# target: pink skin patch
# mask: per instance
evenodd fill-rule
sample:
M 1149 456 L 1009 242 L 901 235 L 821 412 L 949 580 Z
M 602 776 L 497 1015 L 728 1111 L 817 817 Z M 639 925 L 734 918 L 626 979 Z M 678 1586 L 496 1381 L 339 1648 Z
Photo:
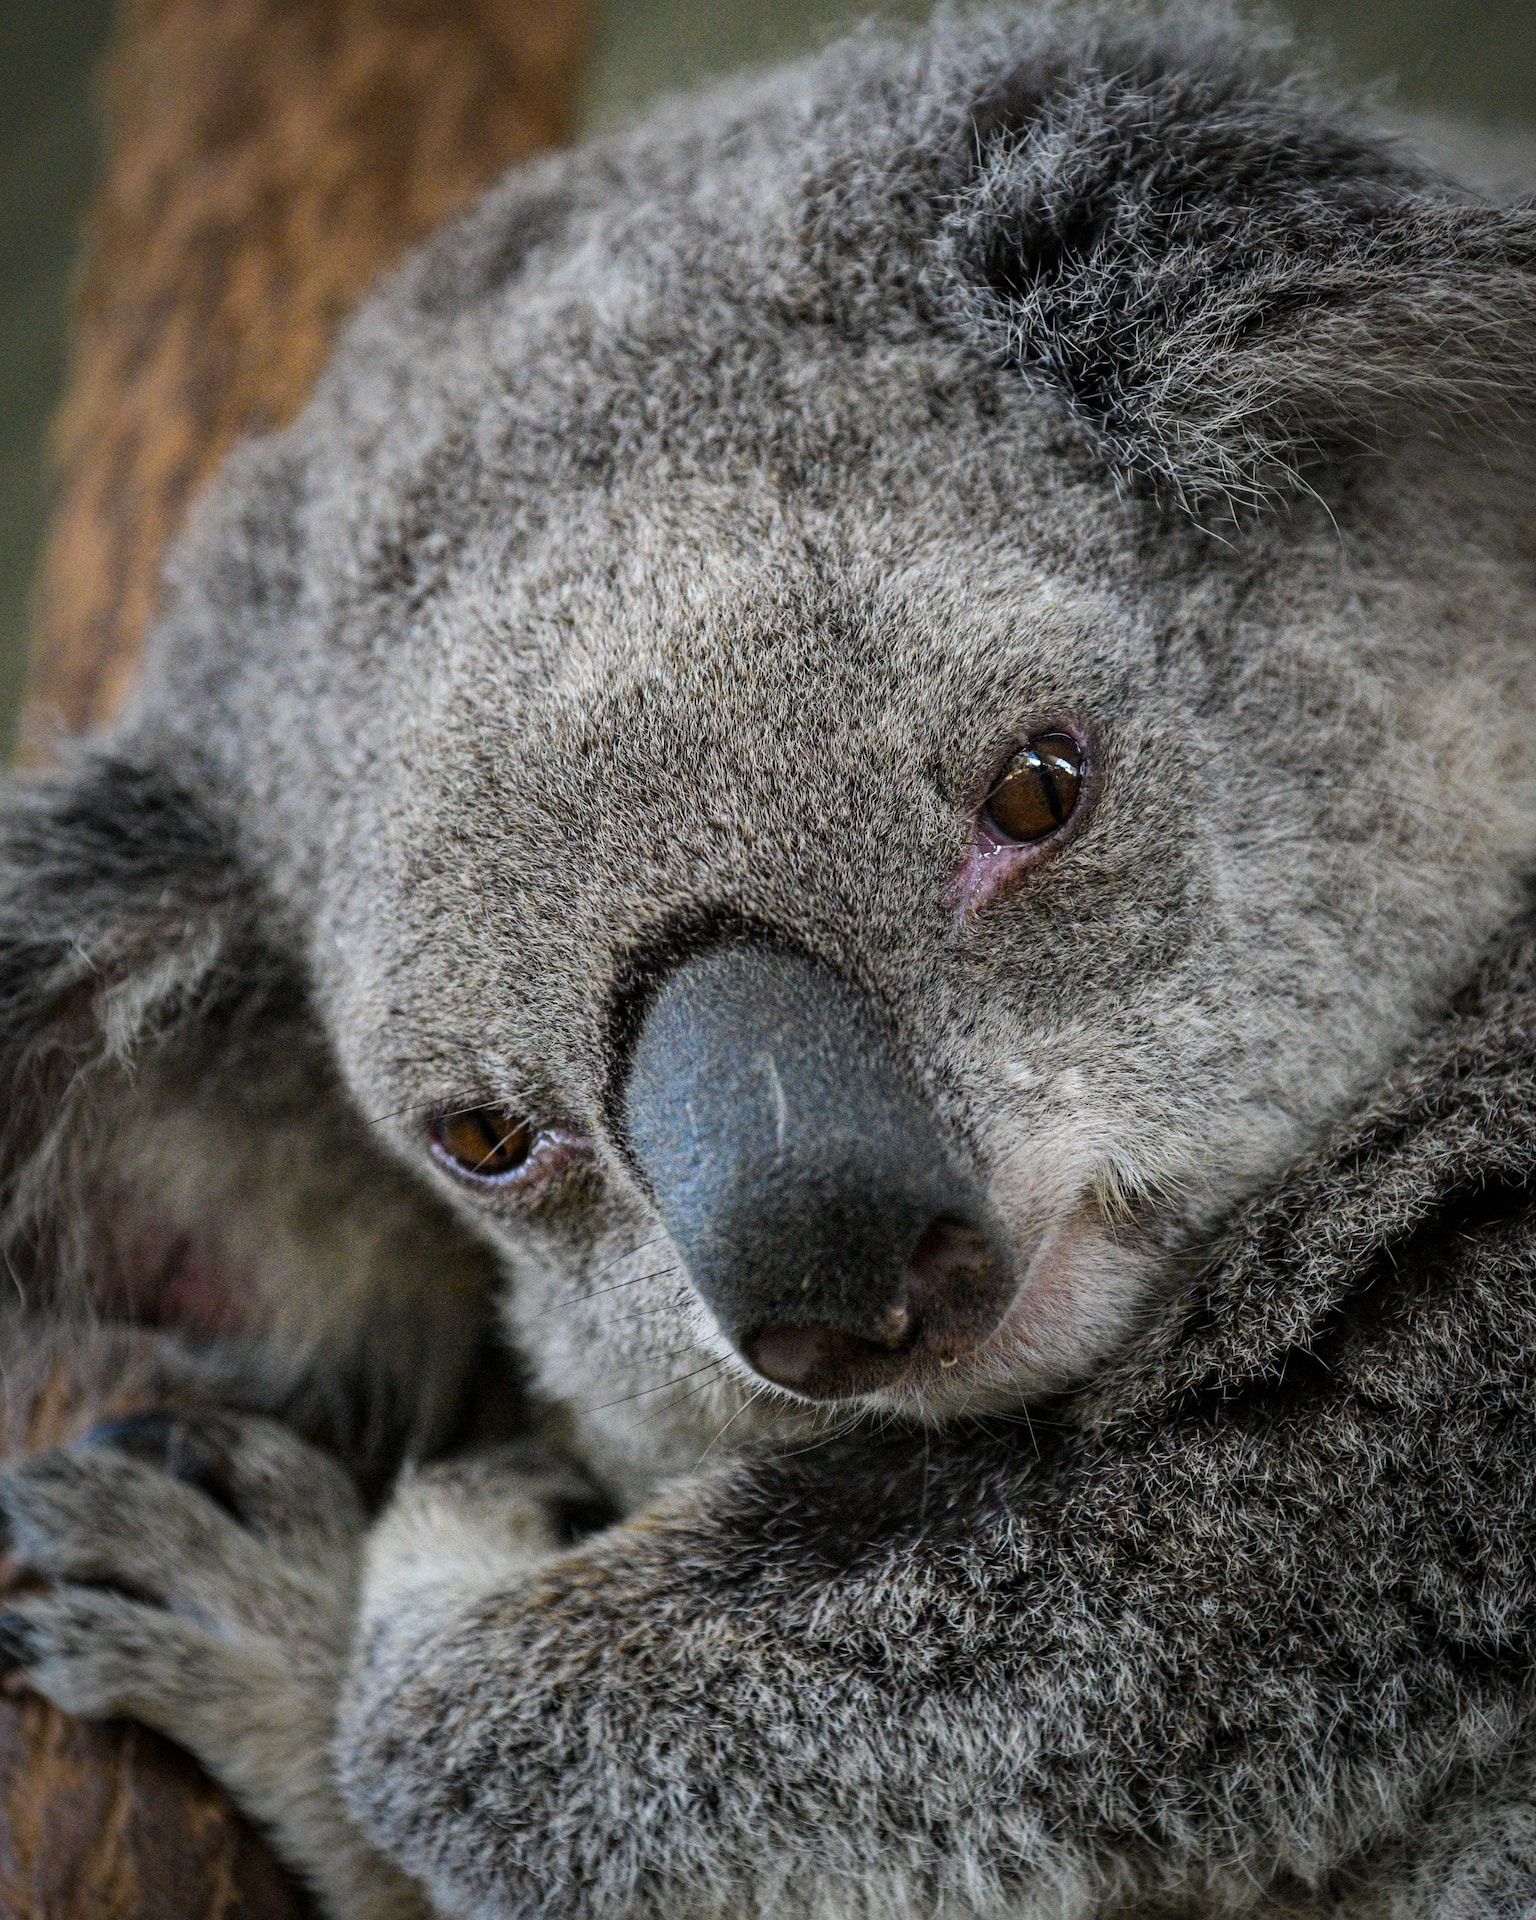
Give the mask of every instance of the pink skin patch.
M 978 814 L 974 829 L 973 843 L 951 883 L 946 899 L 961 922 L 971 918 L 992 900 L 1012 886 L 1027 871 L 1040 863 L 1042 845 L 1053 844 L 1057 836 L 1051 836 L 1051 842 L 1023 845 L 1003 841 Z
M 540 1130 L 525 1166 L 517 1172 L 527 1177 L 519 1183 L 515 1174 L 512 1179 L 520 1191 L 526 1189 L 532 1198 L 549 1192 L 592 1157 L 593 1143 L 588 1136 L 573 1128 L 552 1125 Z
M 207 1336 L 252 1331 L 262 1317 L 252 1273 L 213 1237 L 151 1225 L 108 1231 L 103 1273 L 96 1298 L 105 1311 L 141 1325 L 176 1328 Z
M 1001 1346 L 1013 1345 L 1032 1350 L 1043 1337 L 1060 1336 L 1072 1323 L 1077 1261 L 1084 1243 L 1093 1234 L 1093 1224 L 1081 1208 L 1046 1229 L 1036 1241 L 1022 1270 L 1021 1284 L 994 1337 Z

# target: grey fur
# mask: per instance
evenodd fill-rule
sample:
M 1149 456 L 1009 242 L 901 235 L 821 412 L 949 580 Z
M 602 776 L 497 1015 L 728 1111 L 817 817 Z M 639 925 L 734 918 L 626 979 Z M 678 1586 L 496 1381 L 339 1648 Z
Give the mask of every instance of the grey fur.
M 1525 967 L 1445 1018 L 1484 953 L 1522 921 L 1536 840 L 1536 609 L 1532 603 L 1533 212 L 1453 185 L 1226 17 L 1012 13 L 856 40 L 801 68 L 666 110 L 628 135 L 511 178 L 361 315 L 296 427 L 241 454 L 185 547 L 137 708 L 60 779 L 9 803 L 0 920 L 8 1249 L 37 1299 L 100 1284 L 102 1175 L 224 1258 L 238 1239 L 271 1405 L 344 1440 L 316 1408 L 350 1374 L 401 1448 L 439 1445 L 461 1413 L 492 1288 L 572 1476 L 632 1519 L 563 1556 L 527 1460 L 409 1480 L 365 1550 L 356 1532 L 299 1562 L 323 1660 L 282 1660 L 283 1622 L 247 1613 L 297 1551 L 185 1513 L 127 1605 L 72 1584 L 13 1631 L 36 1681 L 71 1705 L 143 1712 L 233 1779 L 343 1916 L 414 1895 L 363 1887 L 364 1831 L 448 1912 L 586 1915 L 1096 1913 L 1141 1903 L 1386 1915 L 1516 1910 L 1529 1900 L 1524 1237 L 1531 1070 Z M 873 1396 L 885 1437 L 759 1388 L 687 1282 L 616 1125 L 635 1010 L 676 960 L 733 937 L 799 949 L 864 996 L 980 1180 L 1024 1282 L 1004 1329 L 940 1389 Z M 1094 797 L 1072 839 L 984 903 L 964 885 L 989 776 L 1023 735 L 1065 723 L 1088 739 Z M 18 1469 L 7 1502 L 48 1565 L 95 1567 L 105 1507 L 202 1500 L 94 1451 Z M 585 1134 L 591 1149 L 531 1197 L 458 1183 L 429 1154 L 428 1117 L 485 1101 Z M 195 1604 L 218 1631 L 218 1711 L 193 1710 L 153 1624 Z M 362 1613 L 336 1753 L 350 1815 L 315 1771 L 355 1592 Z M 251 1702 L 304 1701 L 253 1760 Z M 272 1783 L 319 1782 L 287 1826 Z M 1190 1278 L 1243 1205 L 1213 1278 Z M 1505 1214 L 1475 1210 L 1490 1179 L 1511 1187 Z

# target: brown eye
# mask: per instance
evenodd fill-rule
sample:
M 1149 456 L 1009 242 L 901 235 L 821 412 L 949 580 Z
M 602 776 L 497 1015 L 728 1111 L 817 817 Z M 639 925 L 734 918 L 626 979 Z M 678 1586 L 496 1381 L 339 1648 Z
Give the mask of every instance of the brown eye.
M 445 1115 L 432 1125 L 431 1141 L 438 1154 L 460 1172 L 471 1177 L 492 1181 L 506 1178 L 522 1167 L 532 1152 L 537 1136 L 533 1124 L 497 1107 L 483 1107 Z
M 1083 750 L 1076 737 L 1061 732 L 1033 736 L 1009 761 L 988 795 L 983 810 L 984 821 L 1002 841 L 1021 844 L 1043 840 L 1062 826 L 1074 811 L 1084 782 Z

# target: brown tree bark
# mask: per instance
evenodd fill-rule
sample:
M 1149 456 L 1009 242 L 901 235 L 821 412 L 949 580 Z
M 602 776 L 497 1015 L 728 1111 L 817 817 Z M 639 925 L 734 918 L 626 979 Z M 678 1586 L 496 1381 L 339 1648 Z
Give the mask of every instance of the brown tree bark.
M 569 135 L 587 41 L 590 0 L 124 0 L 121 28 L 106 70 L 107 169 L 88 228 L 73 328 L 72 369 L 57 436 L 58 495 L 39 575 L 32 674 L 22 733 L 25 758 L 47 758 L 50 741 L 100 723 L 120 706 L 155 606 L 161 559 L 193 496 L 240 436 L 281 425 L 302 405 L 338 326 L 377 274 L 511 163 Z
M 89 226 L 73 328 L 71 375 L 58 431 L 58 495 L 41 569 L 23 755 L 43 761 L 61 736 L 99 725 L 122 704 L 154 609 L 162 557 L 192 498 L 240 436 L 277 427 L 301 407 L 339 324 L 377 274 L 513 162 L 565 137 L 571 128 L 589 27 L 589 0 L 126 0 L 106 76 L 107 166 Z M 138 1727 L 75 1724 L 10 1681 L 0 1688 L 0 1920 L 299 1920 L 309 1906 L 226 1799 L 183 1753 Z M 151 1334 L 121 1329 L 60 1345 L 13 1337 L 1 1355 L 0 1447 L 7 1452 L 68 1441 L 102 1416 L 178 1401 Z M 0 1590 L 20 1576 L 0 1561 Z

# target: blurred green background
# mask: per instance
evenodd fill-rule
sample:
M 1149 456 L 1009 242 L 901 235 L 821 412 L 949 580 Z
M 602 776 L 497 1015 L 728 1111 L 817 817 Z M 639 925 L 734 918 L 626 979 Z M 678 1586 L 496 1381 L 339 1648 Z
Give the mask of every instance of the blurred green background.
M 0 751 L 8 741 L 23 662 L 31 574 L 46 507 L 46 436 L 63 377 L 63 324 L 75 233 L 92 182 L 97 152 L 91 81 L 111 24 L 112 0 L 0 0 Z M 1346 72 L 1363 79 L 1390 78 L 1402 103 L 1471 116 L 1495 126 L 1536 123 L 1536 0 L 1290 0 L 1276 10 L 1292 18 L 1304 34 L 1331 47 Z M 587 128 L 599 129 L 632 114 L 656 91 L 813 45 L 864 9 L 843 0 L 606 0 L 586 105 Z M 929 10 L 920 0 L 898 0 L 879 11 L 911 18 Z

